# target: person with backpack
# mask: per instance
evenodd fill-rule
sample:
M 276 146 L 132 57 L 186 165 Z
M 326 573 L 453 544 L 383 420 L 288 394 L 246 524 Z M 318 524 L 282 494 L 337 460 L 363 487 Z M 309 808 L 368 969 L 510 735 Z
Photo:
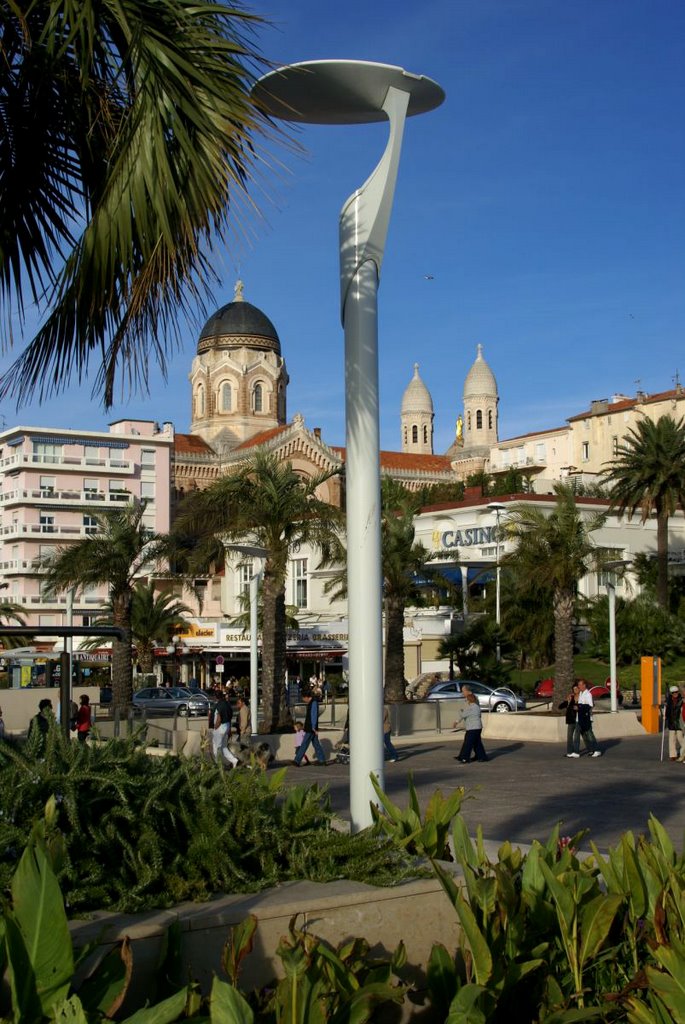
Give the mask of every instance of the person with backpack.
M 230 736 L 232 709 L 224 692 L 220 690 L 220 698 L 213 710 L 210 710 L 210 725 L 213 757 L 217 763 L 223 765 L 224 758 L 233 767 L 237 766 L 238 760 L 228 748 L 227 744 Z

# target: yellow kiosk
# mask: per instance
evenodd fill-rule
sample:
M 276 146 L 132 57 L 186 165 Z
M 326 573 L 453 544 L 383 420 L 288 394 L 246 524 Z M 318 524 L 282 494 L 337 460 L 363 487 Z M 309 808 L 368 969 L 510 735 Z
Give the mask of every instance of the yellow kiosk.
M 658 734 L 660 730 L 661 690 L 661 658 L 654 656 L 641 657 L 641 710 L 643 728 L 649 733 Z

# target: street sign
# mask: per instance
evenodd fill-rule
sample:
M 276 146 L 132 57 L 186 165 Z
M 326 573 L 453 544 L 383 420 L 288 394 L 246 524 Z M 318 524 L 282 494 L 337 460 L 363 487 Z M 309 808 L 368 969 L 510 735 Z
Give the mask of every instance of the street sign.
M 217 662 L 216 667 L 216 672 L 219 674 L 223 674 L 224 670 L 224 665 Z
M 225 660 L 223 655 L 217 655 L 215 661 L 217 668 L 224 665 L 224 660 Z

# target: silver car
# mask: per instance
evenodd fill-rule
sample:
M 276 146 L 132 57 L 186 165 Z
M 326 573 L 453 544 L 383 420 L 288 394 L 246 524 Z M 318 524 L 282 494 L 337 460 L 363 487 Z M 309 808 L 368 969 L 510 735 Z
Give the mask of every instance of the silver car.
M 133 708 L 144 709 L 148 712 L 171 715 L 176 714 L 183 716 L 190 715 L 208 715 L 210 709 L 216 702 L 200 691 L 192 691 L 183 687 L 147 687 L 133 694 Z
M 435 683 L 427 694 L 426 700 L 450 699 L 463 698 L 462 686 L 467 686 L 477 698 L 481 709 L 504 713 L 526 709 L 526 701 L 507 687 L 492 687 L 482 682 L 463 679 Z

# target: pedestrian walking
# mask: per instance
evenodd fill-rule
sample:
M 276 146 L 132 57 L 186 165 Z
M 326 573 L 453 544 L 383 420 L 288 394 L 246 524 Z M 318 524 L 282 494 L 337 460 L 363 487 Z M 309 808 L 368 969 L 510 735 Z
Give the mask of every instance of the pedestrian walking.
M 591 757 L 599 757 L 603 754 L 599 749 L 593 730 L 593 711 L 594 701 L 587 682 L 581 678 L 578 682 L 579 692 L 577 705 L 579 730 L 585 746 Z
M 571 758 L 580 758 L 580 731 L 578 721 L 578 707 L 579 687 L 575 682 L 567 699 L 559 704 L 559 710 L 565 710 L 565 719 L 567 727 L 567 742 L 566 757 Z
M 297 720 L 294 724 L 294 735 L 295 747 L 294 754 L 296 758 L 300 749 L 300 748 L 304 742 L 305 736 L 303 722 Z M 310 763 L 308 758 L 305 753 L 301 759 L 306 764 Z
M 476 760 L 480 762 L 485 762 L 489 760 L 482 743 L 482 720 L 480 707 L 477 698 L 465 685 L 462 689 L 462 693 L 465 698 L 465 705 L 460 711 L 460 718 L 465 728 L 465 740 L 460 752 L 455 759 L 461 763 L 469 763 L 474 755 Z
M 310 743 L 313 747 L 317 762 L 321 766 L 326 765 L 326 757 L 318 737 L 318 727 L 319 705 L 313 693 L 309 692 L 303 696 L 306 707 L 304 727 L 304 739 L 297 751 L 293 762 L 294 766 L 299 767 Z
M 665 706 L 664 717 L 665 726 L 668 733 L 669 757 L 671 761 L 682 760 L 685 753 L 685 746 L 683 728 L 683 698 L 678 685 L 670 685 L 669 691 Z
M 225 759 L 235 768 L 238 764 L 238 758 L 228 749 L 227 745 L 230 735 L 232 709 L 223 690 L 214 709 L 212 734 L 212 749 L 214 760 L 221 765 Z
M 89 703 L 89 696 L 83 693 L 80 697 L 80 705 L 75 716 L 77 737 L 79 742 L 85 743 L 88 737 L 92 722 L 91 719 L 91 709 Z
M 396 763 L 399 759 L 399 755 L 391 740 L 391 725 L 390 710 L 388 705 L 384 704 L 383 730 L 384 748 L 389 760 Z

